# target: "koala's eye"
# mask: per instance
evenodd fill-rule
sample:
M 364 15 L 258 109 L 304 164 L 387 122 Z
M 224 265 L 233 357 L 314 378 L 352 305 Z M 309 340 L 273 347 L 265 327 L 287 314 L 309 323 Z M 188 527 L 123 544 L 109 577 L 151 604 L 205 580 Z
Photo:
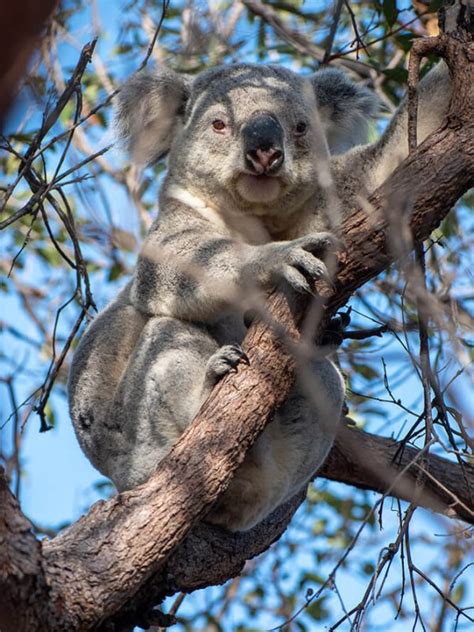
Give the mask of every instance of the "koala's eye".
M 224 121 L 220 119 L 216 119 L 212 122 L 212 126 L 215 132 L 222 132 L 226 129 L 226 125 Z
M 299 121 L 301 122 L 298 122 L 295 128 L 295 135 L 298 136 L 303 136 L 307 131 L 308 125 L 303 121 Z

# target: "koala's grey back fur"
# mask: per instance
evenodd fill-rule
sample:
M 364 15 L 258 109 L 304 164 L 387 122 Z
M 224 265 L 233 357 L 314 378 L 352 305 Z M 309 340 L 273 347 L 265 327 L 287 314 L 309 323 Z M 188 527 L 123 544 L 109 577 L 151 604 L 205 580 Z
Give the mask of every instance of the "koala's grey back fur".
M 354 84 L 342 73 L 331 68 L 305 78 L 281 67 L 239 64 L 207 70 L 193 79 L 163 69 L 154 77 L 138 75 L 125 84 L 118 102 L 117 129 L 134 160 L 145 164 L 169 153 L 168 170 L 160 195 L 160 213 L 144 243 L 132 281 L 85 332 L 74 358 L 69 383 L 71 417 L 82 447 L 97 468 L 112 479 L 120 491 L 144 482 L 187 426 L 214 385 L 239 358 L 239 346 L 245 334 L 244 315 L 247 309 L 261 308 L 266 292 L 283 281 L 299 291 L 309 291 L 309 280 L 330 274 L 325 263 L 334 243 L 327 229 L 336 229 L 343 213 L 352 211 L 368 193 L 380 185 L 406 155 L 406 106 L 402 106 L 379 142 L 361 147 L 368 122 L 378 103 L 367 89 Z M 231 484 L 208 518 L 230 529 L 248 529 L 302 488 L 323 462 L 334 440 L 345 394 L 339 370 L 315 348 L 300 366 L 299 377 L 288 399 L 250 451 Z M 449 75 L 441 65 L 420 86 L 419 141 L 440 123 L 449 102 Z

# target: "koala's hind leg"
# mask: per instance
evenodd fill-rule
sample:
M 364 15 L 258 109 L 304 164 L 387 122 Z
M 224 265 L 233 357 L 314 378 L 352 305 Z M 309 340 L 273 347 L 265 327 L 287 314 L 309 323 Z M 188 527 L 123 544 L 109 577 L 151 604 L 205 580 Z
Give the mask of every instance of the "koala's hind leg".
M 113 458 L 109 458 L 107 475 L 113 480 L 120 492 L 145 482 L 191 422 L 212 385 L 207 383 L 210 376 L 206 363 L 219 349 L 218 344 L 203 326 L 168 317 L 156 317 L 149 318 L 145 326 L 131 357 L 116 395 L 114 404 L 116 425 L 114 430 L 117 436 L 116 445 L 120 447 Z
M 133 351 L 147 321 L 128 301 L 129 286 L 127 286 L 112 303 L 95 318 L 83 334 L 74 355 L 68 379 L 68 391 L 70 414 L 77 437 L 82 448 L 95 467 L 107 475 L 108 454 L 106 448 L 110 443 L 108 434 L 114 425 L 114 398 Z
M 249 529 L 304 487 L 324 461 L 335 439 L 344 399 L 344 388 L 341 374 L 329 360 L 312 361 L 307 370 L 302 372 L 287 401 L 277 412 L 274 419 L 267 427 L 248 454 L 231 483 L 208 517 L 208 521 L 234 531 Z

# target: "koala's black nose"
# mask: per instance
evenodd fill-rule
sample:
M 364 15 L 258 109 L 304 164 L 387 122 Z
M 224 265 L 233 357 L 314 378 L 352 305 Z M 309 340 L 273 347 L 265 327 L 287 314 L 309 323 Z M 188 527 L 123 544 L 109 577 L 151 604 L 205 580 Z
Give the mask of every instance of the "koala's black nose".
M 253 116 L 251 120 L 245 124 L 242 130 L 244 145 L 244 152 L 246 167 L 258 174 L 275 174 L 279 169 L 283 163 L 284 159 L 283 142 L 283 130 L 276 118 L 269 114 L 265 113 L 260 113 Z

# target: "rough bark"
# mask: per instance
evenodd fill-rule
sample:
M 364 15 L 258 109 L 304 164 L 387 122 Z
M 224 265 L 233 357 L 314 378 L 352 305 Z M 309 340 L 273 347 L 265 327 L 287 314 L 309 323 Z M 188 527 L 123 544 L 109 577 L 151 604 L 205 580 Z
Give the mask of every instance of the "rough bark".
M 474 525 L 474 467 L 461 465 L 432 454 L 424 455 L 418 450 L 409 446 L 404 446 L 392 439 L 381 437 L 342 425 L 335 444 L 325 464 L 318 473 L 318 477 L 396 497 L 416 504 L 421 507 L 451 516 L 456 516 Z M 137 621 L 151 604 L 158 603 L 166 596 L 178 592 L 188 592 L 211 585 L 220 584 L 240 573 L 246 561 L 266 550 L 285 530 L 289 522 L 305 497 L 300 494 L 278 509 L 262 523 L 247 533 L 232 535 L 221 529 L 202 523 L 193 528 L 185 540 L 172 555 L 164 566 L 114 618 L 119 628 Z
M 326 462 L 318 473 L 320 477 L 393 496 L 413 503 L 424 508 L 453 517 L 457 517 L 474 525 L 474 468 L 468 465 L 464 466 L 432 454 L 424 455 L 421 451 L 391 439 L 378 436 L 348 427 L 342 425 L 334 446 Z
M 474 467 L 460 465 L 431 454 L 423 458 L 419 451 L 409 446 L 402 446 L 396 441 L 342 426 L 334 447 L 318 476 L 349 485 L 390 495 L 415 503 L 422 507 L 449 515 L 455 515 L 474 525 Z M 222 529 L 203 523 L 195 526 L 159 572 L 152 576 L 107 622 L 113 621 L 118 629 L 137 623 L 151 606 L 167 595 L 182 591 L 188 592 L 211 585 L 220 584 L 240 573 L 246 561 L 266 550 L 285 530 L 294 513 L 305 497 L 301 493 L 249 532 L 233 535 Z M 41 620 L 46 591 L 41 565 L 39 544 L 29 530 L 29 523 L 21 514 L 18 505 L 7 488 L 5 479 L 0 479 L 0 498 L 3 508 L 0 529 L 0 594 L 5 595 L 0 608 L 0 619 L 7 630 L 33 629 L 26 626 Z M 19 608 L 28 615 L 23 627 L 18 627 L 18 619 L 11 617 Z M 130 552 L 142 544 L 141 540 L 131 545 Z M 15 597 L 14 603 L 9 600 L 10 594 Z
M 269 327 L 257 321 L 250 329 L 245 343 L 251 363 L 220 383 L 193 423 L 147 483 L 91 508 L 89 513 L 52 541 L 43 543 L 42 555 L 3 483 L 4 498 L 0 528 L 6 543 L 7 564 L 0 565 L 0 592 L 4 601 L 2 630 L 48 629 L 52 631 L 97 629 L 127 612 L 132 604 L 153 605 L 155 596 L 178 589 L 190 589 L 221 581 L 239 572 L 244 560 L 267 548 L 284 530 L 299 501 L 292 501 L 265 523 L 248 534 L 234 536 L 204 525 L 191 529 L 202 519 L 228 483 L 247 451 L 271 417 L 273 409 L 285 399 L 292 385 L 294 362 L 288 340 L 297 342 L 305 299 L 278 294 L 271 297 L 268 308 L 274 320 L 286 329 L 285 340 Z M 354 212 L 345 224 L 346 250 L 342 255 L 334 294 L 329 301 L 329 312 L 344 303 L 356 289 L 385 269 L 392 262 L 383 210 L 393 204 L 411 209 L 410 225 L 416 240 L 426 239 L 456 201 L 474 182 L 474 123 L 471 48 L 452 38 L 442 44 L 455 76 L 453 104 L 444 126 L 413 153 L 369 200 L 377 212 L 369 217 L 362 211 Z M 469 488 L 473 481 L 472 468 L 465 467 L 461 477 L 458 465 L 429 456 L 428 466 L 448 491 L 443 491 L 429 478 L 426 483 L 427 494 L 420 494 L 407 477 L 393 489 L 392 443 L 372 437 L 370 441 L 344 431 L 324 471 L 326 476 L 354 485 L 393 493 L 443 512 L 448 505 L 461 518 L 470 520 L 472 507 Z M 367 468 L 368 463 L 388 465 L 385 476 Z
M 19 2 L 0 2 L 0 23 L 2 27 L 2 36 L 0 62 L 0 129 L 2 128 L 5 116 L 14 98 L 18 84 L 25 72 L 28 63 L 33 52 L 39 43 L 44 26 L 58 4 L 58 0 L 23 0 Z
M 9 489 L 2 468 L 0 468 L 0 593 L 0 629 L 11 630 L 15 629 L 18 611 L 22 611 L 21 624 L 21 629 L 38 629 L 39 613 L 35 607 L 36 600 L 45 598 L 47 590 L 41 568 L 41 548 L 40 544 L 31 531 L 31 525 L 22 513 L 18 504 Z

